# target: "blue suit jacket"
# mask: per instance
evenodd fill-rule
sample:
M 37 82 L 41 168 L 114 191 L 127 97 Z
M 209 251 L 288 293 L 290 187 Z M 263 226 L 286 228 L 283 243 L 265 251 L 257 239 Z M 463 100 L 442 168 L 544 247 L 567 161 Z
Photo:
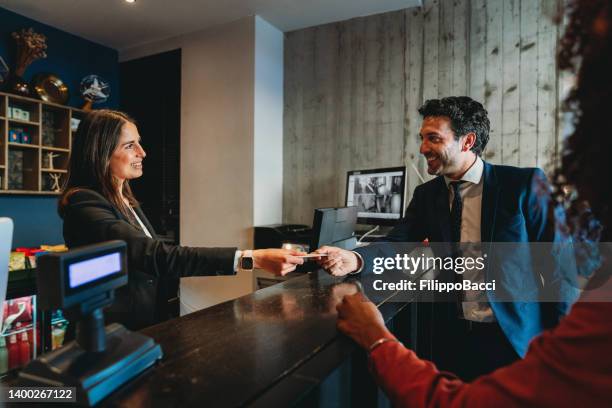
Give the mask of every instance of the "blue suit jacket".
M 548 210 L 549 205 L 548 182 L 542 170 L 535 168 L 520 168 L 490 164 L 485 161 L 481 217 L 481 242 L 553 242 L 555 238 L 555 225 L 549 221 Z M 542 285 L 542 279 L 549 283 L 553 291 L 567 291 L 562 285 L 558 276 L 540 276 L 534 272 L 528 255 L 518 257 L 522 261 L 517 265 L 515 256 L 512 262 L 501 261 L 497 268 L 501 274 L 507 274 L 506 278 L 498 280 L 496 293 L 489 290 L 487 294 L 498 323 L 519 355 L 524 356 L 530 340 L 547 328 L 554 327 L 569 308 L 571 300 L 552 303 L 520 302 L 497 302 L 495 298 L 499 290 L 522 299 L 521 292 L 527 287 L 537 291 Z M 431 242 L 450 242 L 450 215 L 448 189 L 441 175 L 417 187 L 404 217 L 383 240 L 390 242 L 420 242 L 427 238 Z M 375 247 L 363 247 L 356 250 L 363 257 L 366 267 L 372 264 L 372 258 L 381 254 Z M 575 291 L 570 295 L 559 295 L 557 299 L 568 299 L 574 297 Z M 554 275 L 554 271 L 542 271 Z

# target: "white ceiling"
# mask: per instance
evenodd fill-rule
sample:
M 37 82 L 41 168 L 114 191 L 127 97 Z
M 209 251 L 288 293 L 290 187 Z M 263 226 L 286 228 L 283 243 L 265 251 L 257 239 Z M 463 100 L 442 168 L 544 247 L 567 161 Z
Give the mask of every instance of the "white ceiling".
M 251 15 L 258 15 L 282 31 L 290 31 L 306 27 L 362 16 L 417 6 L 421 5 L 421 0 L 137 0 L 131 5 L 122 0 L 0 0 L 0 6 L 33 19 L 121 51 L 136 46 L 203 29 L 212 26 L 232 21 Z

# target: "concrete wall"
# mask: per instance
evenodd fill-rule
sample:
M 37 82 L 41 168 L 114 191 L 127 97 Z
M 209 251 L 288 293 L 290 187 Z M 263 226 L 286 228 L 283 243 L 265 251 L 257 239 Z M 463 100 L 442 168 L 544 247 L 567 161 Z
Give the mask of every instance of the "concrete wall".
M 560 147 L 557 125 L 558 79 L 554 58 L 559 30 L 552 19 L 559 7 L 558 0 L 425 0 L 423 8 L 401 10 L 287 33 L 285 45 L 284 183 L 283 220 L 289 222 L 312 223 L 313 208 L 344 205 L 347 170 L 405 165 L 409 166 L 407 183 L 408 199 L 420 181 L 411 166 L 427 179 L 426 164 L 418 152 L 420 119 L 417 109 L 427 99 L 453 95 L 468 95 L 484 103 L 492 123 L 491 138 L 483 157 L 490 162 L 521 166 L 539 166 L 548 169 Z

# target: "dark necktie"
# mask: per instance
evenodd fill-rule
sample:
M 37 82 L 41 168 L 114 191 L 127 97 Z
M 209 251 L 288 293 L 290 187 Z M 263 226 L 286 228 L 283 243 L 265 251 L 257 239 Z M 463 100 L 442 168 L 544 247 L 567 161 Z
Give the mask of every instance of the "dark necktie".
M 461 234 L 462 214 L 463 204 L 460 192 L 460 186 L 466 181 L 454 181 L 448 184 L 453 192 L 453 197 L 450 220 L 451 228 L 451 240 L 452 256 L 456 258 L 461 256 L 460 242 L 461 240 Z M 463 297 L 463 293 L 458 292 L 455 304 L 456 310 L 451 309 L 452 314 L 460 317 L 463 316 L 462 301 Z M 460 275 L 453 273 L 455 282 L 459 282 L 461 279 Z
M 454 181 L 449 183 L 450 186 L 453 192 L 453 200 L 451 210 L 450 222 L 451 226 L 451 241 L 454 243 L 459 243 L 461 240 L 461 228 L 462 214 L 463 204 L 460 192 L 460 185 L 466 181 Z

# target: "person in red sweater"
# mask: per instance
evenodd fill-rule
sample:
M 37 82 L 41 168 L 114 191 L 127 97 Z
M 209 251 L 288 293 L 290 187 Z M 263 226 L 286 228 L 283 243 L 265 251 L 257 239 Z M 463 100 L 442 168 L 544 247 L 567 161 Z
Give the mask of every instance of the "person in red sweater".
M 580 239 L 590 239 L 592 220 L 585 216 L 585 203 L 602 225 L 602 263 L 579 300 L 557 327 L 544 333 L 532 340 L 525 358 L 466 384 L 451 373 L 438 371 L 433 363 L 421 359 L 412 351 L 401 344 L 387 329 L 378 309 L 360 293 L 347 296 L 337 305 L 339 330 L 351 337 L 369 353 L 371 370 L 377 382 L 385 391 L 395 406 L 416 407 L 510 406 L 525 407 L 531 406 L 612 407 L 612 278 L 612 251 L 608 250 L 612 225 L 612 184 L 604 178 L 612 174 L 612 139 L 607 122 L 612 115 L 612 0 L 573 0 L 567 6 L 569 22 L 560 47 L 559 68 L 578 73 L 578 84 L 565 103 L 575 114 L 575 127 L 565 146 L 561 168 L 556 178 L 560 198 L 573 186 L 577 193 L 571 200 L 567 213 L 567 231 Z

